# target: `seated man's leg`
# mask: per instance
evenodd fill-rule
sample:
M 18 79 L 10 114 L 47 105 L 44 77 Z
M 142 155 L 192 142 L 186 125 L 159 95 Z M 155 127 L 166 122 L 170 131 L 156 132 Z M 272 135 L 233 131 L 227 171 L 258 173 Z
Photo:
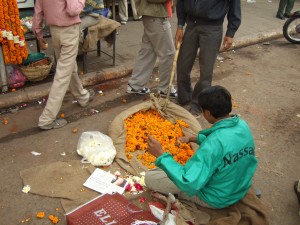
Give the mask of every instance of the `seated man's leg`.
M 78 55 L 80 55 L 84 52 L 82 51 L 84 39 L 86 34 L 84 34 L 84 30 L 89 27 L 96 25 L 99 23 L 100 17 L 95 17 L 87 15 L 81 18 L 80 31 L 80 35 L 78 51 Z
M 147 187 L 152 190 L 155 191 L 159 192 L 163 194 L 168 195 L 169 193 L 176 194 L 178 195 L 181 191 L 178 188 L 168 177 L 166 173 L 162 170 L 158 168 L 154 169 L 153 169 L 146 172 L 145 177 L 145 182 Z
M 210 208 L 215 208 L 202 201 L 199 197 L 195 196 L 189 197 L 188 195 L 183 192 L 172 182 L 164 171 L 158 168 L 150 170 L 145 173 L 145 182 L 147 187 L 152 190 L 167 195 L 171 193 L 178 196 L 178 199 L 181 199 L 190 201 L 203 207 Z
M 91 26 L 98 24 L 99 22 L 100 17 L 96 17 L 87 15 L 81 18 L 81 22 L 80 29 L 81 31 Z

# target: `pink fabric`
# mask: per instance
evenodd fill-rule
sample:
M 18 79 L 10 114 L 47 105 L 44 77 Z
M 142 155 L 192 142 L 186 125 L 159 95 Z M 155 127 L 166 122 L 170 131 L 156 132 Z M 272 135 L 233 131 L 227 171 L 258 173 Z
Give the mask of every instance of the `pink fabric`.
M 85 0 L 36 0 L 34 10 L 33 25 L 32 30 L 36 35 L 38 39 L 42 39 L 42 28 L 43 18 L 45 18 L 47 26 L 58 26 L 63 27 L 72 25 L 81 22 L 79 15 L 84 8 Z
M 172 17 L 172 0 L 167 0 L 165 4 L 166 4 L 166 8 L 168 15 L 168 17 Z

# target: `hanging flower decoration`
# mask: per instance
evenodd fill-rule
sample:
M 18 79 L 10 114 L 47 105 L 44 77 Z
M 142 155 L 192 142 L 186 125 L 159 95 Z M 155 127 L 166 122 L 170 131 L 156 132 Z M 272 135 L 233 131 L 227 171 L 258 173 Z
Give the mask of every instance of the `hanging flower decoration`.
M 148 152 L 148 142 L 147 144 L 148 135 L 151 135 L 161 143 L 163 149 L 167 152 L 171 153 L 176 161 L 181 164 L 184 165 L 187 161 L 194 153 L 193 149 L 191 148 L 190 144 L 184 143 L 178 144 L 176 140 L 184 135 L 181 127 L 188 127 L 188 124 L 181 120 L 177 120 L 175 124 L 173 124 L 169 121 L 161 117 L 157 111 L 151 109 L 146 111 L 140 111 L 127 118 L 125 121 L 126 135 L 126 147 L 125 149 L 126 155 L 129 160 L 133 157 L 132 152 L 138 152 L 137 157 L 142 163 L 144 165 L 149 169 L 155 168 L 155 164 L 154 164 L 156 157 Z
M 18 6 L 16 0 L 0 0 L 0 42 L 2 46 L 3 50 L 4 60 L 6 64 L 22 64 L 23 60 L 27 58 L 28 54 L 23 30 L 21 24 L 20 20 L 20 16 Z

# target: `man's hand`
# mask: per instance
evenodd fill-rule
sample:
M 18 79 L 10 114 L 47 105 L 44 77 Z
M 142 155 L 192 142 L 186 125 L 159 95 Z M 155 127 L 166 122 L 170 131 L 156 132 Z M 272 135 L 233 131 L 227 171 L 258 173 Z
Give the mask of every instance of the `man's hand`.
M 181 44 L 183 39 L 183 28 L 177 28 L 176 34 L 175 37 L 175 47 L 177 50 L 178 46 L 182 45 Z
M 184 136 L 183 137 L 179 137 L 177 140 L 177 142 L 179 145 L 183 143 L 189 143 L 190 141 L 190 137 Z
M 48 48 L 48 43 L 42 38 L 40 39 L 38 39 L 38 44 L 40 48 L 40 49 L 45 50 Z
M 226 50 L 230 48 L 232 46 L 233 42 L 233 38 L 231 37 L 225 36 L 223 42 L 223 48 Z
M 147 139 L 149 149 L 148 149 L 150 153 L 156 157 L 158 157 L 162 155 L 163 153 L 164 155 L 164 150 L 163 150 L 161 145 L 160 142 L 155 139 L 150 135 L 149 134 L 148 141 Z

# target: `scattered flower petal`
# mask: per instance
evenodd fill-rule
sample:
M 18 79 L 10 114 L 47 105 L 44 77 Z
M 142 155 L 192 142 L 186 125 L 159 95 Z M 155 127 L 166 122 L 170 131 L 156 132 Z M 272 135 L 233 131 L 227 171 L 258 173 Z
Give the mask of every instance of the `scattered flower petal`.
M 41 153 L 33 151 L 30 153 L 35 156 L 37 156 L 41 155 Z
M 117 170 L 114 174 L 115 176 L 120 177 L 121 173 L 118 171 Z
M 143 191 L 144 189 L 142 185 L 138 183 L 134 183 L 134 187 L 135 187 L 137 191 Z
M 36 212 L 36 217 L 40 219 L 44 218 L 45 216 L 45 212 L 38 212 L 37 214 Z
M 25 185 L 22 190 L 23 193 L 28 193 L 30 190 L 31 189 L 30 185 Z
M 139 199 L 139 203 L 140 201 L 142 203 L 146 201 L 146 199 L 147 198 L 143 197 Z
M 125 191 L 130 192 L 132 190 L 132 186 L 129 182 L 125 188 Z

